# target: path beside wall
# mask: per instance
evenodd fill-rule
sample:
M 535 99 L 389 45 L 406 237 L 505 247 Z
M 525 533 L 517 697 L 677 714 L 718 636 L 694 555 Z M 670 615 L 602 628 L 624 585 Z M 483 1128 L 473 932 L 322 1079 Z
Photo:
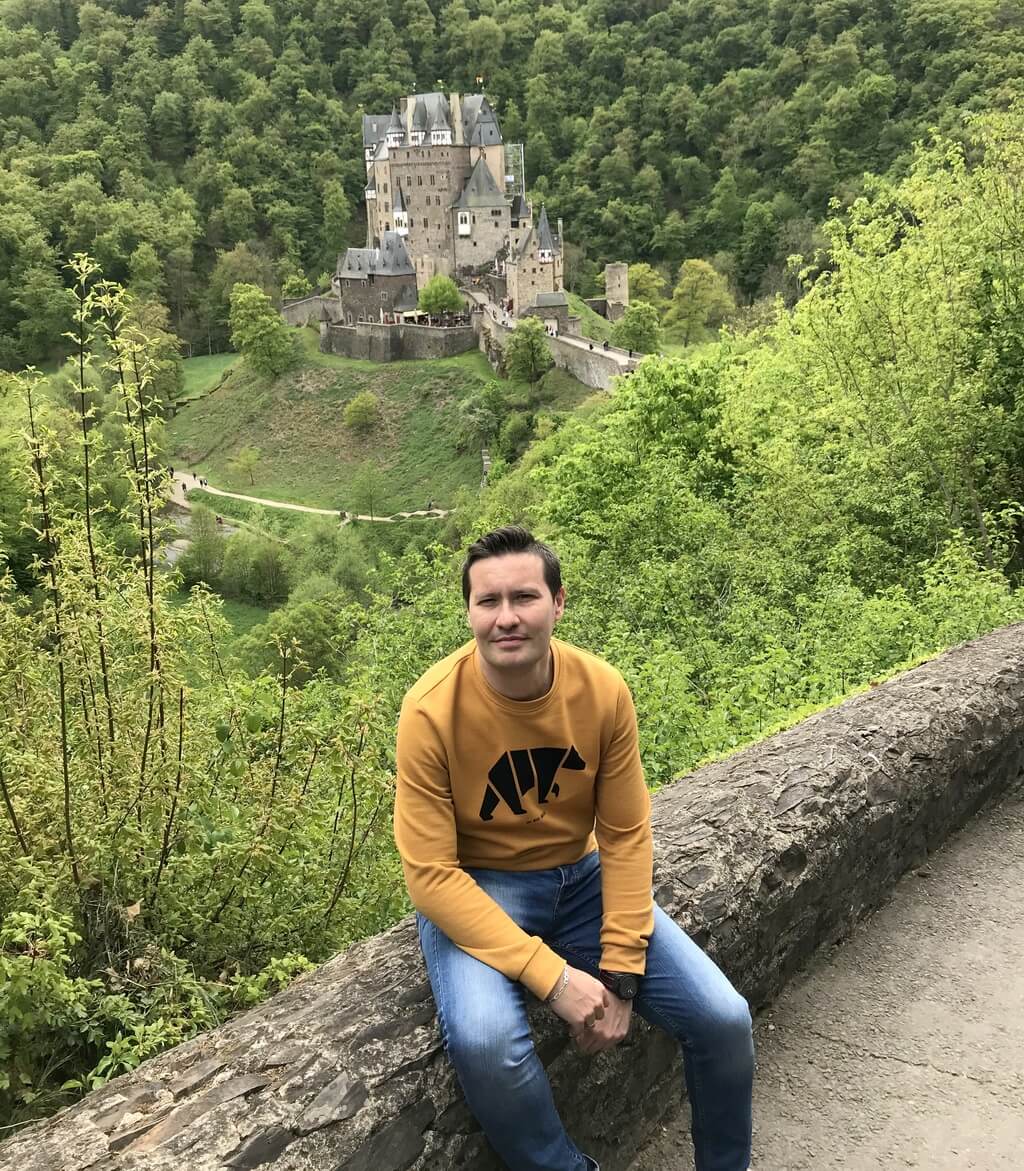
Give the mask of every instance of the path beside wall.
M 595 389 L 610 390 L 615 377 L 630 373 L 639 365 L 640 357 L 630 358 L 627 352 L 616 347 L 603 348 L 603 344 L 585 338 L 562 334 L 548 339 L 555 365 L 566 370 L 585 385 Z M 513 329 L 492 305 L 488 304 L 482 313 L 480 347 L 483 352 L 487 352 L 484 330 L 488 331 L 503 347 Z

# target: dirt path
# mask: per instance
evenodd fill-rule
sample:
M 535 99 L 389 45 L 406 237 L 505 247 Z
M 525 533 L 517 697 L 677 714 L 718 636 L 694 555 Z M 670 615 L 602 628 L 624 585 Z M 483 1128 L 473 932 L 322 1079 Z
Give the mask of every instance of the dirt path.
M 187 510 L 190 506 L 185 491 L 197 488 L 212 495 L 264 506 L 338 518 L 342 510 L 317 508 L 251 496 L 219 489 L 206 484 L 201 487 L 189 473 L 174 471 L 171 500 Z M 452 510 L 432 509 L 398 512 L 389 516 L 372 516 L 345 512 L 341 524 L 347 524 L 354 520 L 384 523 L 394 523 L 401 520 L 417 517 L 445 518 Z

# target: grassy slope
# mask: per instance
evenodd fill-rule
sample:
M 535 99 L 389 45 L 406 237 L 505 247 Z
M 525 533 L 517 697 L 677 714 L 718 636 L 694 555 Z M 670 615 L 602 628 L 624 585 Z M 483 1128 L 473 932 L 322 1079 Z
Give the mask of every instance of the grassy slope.
M 586 305 L 582 298 L 570 292 L 568 296 L 570 313 L 580 317 L 580 324 L 579 329 L 583 336 L 599 341 L 611 340 L 612 324 L 605 318 Z
M 303 359 L 298 368 L 274 382 L 254 375 L 240 362 L 214 392 L 182 409 L 166 427 L 169 463 L 206 476 L 215 486 L 252 495 L 327 508 L 352 508 L 352 486 L 362 465 L 369 463 L 379 470 L 378 508 L 382 513 L 421 507 L 431 498 L 439 506 L 450 504 L 459 486 L 479 483 L 480 452 L 458 450 L 454 437 L 458 402 L 494 376 L 483 355 L 476 351 L 451 359 L 380 364 L 319 354 L 315 330 L 300 331 Z M 381 422 L 366 437 L 353 434 L 341 420 L 345 404 L 363 390 L 370 390 L 381 400 Z M 562 371 L 553 371 L 545 380 L 541 397 L 548 408 L 569 409 L 591 392 Z M 257 446 L 262 456 L 253 485 L 229 465 L 240 447 Z M 525 397 L 525 388 L 506 384 L 512 398 Z
M 195 357 L 184 361 L 184 384 L 181 393 L 176 401 L 180 403 L 204 395 L 215 386 L 227 370 L 240 360 L 236 353 L 223 353 L 206 356 Z

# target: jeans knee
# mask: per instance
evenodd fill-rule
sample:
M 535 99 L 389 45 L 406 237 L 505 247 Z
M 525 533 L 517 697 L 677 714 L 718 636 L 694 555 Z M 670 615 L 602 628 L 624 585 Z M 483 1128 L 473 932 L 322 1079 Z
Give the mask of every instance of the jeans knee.
M 503 1031 L 487 1028 L 466 1027 L 450 1030 L 447 1039 L 447 1048 L 452 1061 L 463 1076 L 491 1084 L 513 1076 L 532 1050 L 532 1042 L 518 1040 L 513 1029 Z
M 752 1020 L 747 1001 L 737 993 L 733 992 L 717 1009 L 712 1027 L 712 1035 L 721 1052 L 730 1054 L 734 1066 L 753 1069 L 753 1049 Z
M 718 997 L 707 1006 L 693 1039 L 710 1052 L 724 1057 L 728 1054 L 731 1062 L 738 1065 L 753 1061 L 752 1020 L 747 1001 L 740 995 L 730 988 L 728 995 Z

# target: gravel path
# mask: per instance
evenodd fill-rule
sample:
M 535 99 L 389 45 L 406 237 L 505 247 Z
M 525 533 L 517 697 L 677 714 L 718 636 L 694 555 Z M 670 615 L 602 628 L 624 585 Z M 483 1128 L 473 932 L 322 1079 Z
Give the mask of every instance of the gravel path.
M 190 507 L 185 491 L 197 488 L 212 495 L 264 506 L 338 518 L 342 510 L 317 508 L 245 495 L 216 488 L 208 484 L 200 486 L 190 473 L 174 471 L 171 500 L 186 509 Z M 400 520 L 416 517 L 442 518 L 448 516 L 451 510 L 434 509 L 398 512 L 389 516 L 375 516 L 346 513 L 342 523 L 347 524 L 354 520 L 384 523 L 394 523 Z

